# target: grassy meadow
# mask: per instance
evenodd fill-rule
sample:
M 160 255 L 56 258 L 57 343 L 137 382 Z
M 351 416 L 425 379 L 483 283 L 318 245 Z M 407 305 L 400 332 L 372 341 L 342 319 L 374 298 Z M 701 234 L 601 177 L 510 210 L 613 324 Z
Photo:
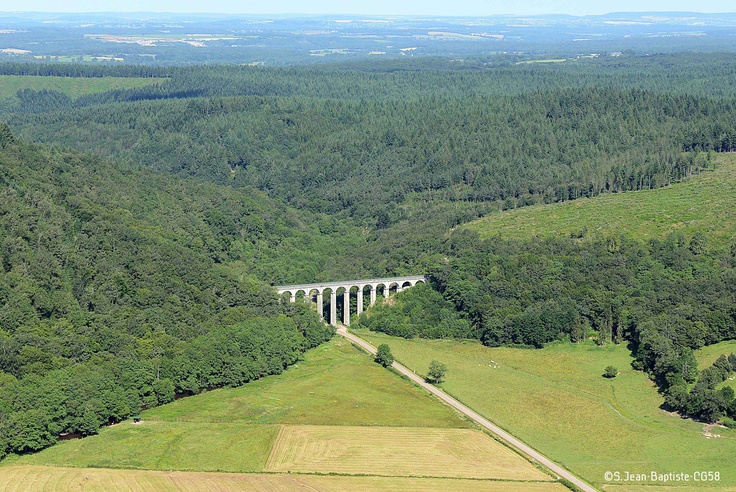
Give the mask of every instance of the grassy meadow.
M 540 350 L 486 347 L 477 342 L 438 340 L 407 340 L 359 330 L 354 331 L 374 344 L 387 343 L 398 360 L 420 373 L 426 372 L 431 360 L 437 360 L 447 365 L 448 373 L 443 388 L 472 408 L 574 472 L 598 486 L 605 485 L 604 473 L 608 471 L 647 473 L 654 471 L 691 473 L 698 470 L 720 471 L 722 479 L 716 484 L 695 484 L 700 485 L 736 486 L 736 464 L 732 459 L 736 451 L 736 431 L 719 427 L 716 438 L 705 437 L 703 424 L 681 418 L 661 410 L 662 399 L 653 383 L 642 373 L 633 370 L 630 365 L 632 359 L 628 347 L 611 345 L 599 347 L 592 343 L 554 345 Z M 620 375 L 613 379 L 602 378 L 603 369 L 610 364 L 619 368 Z
M 103 429 L 98 435 L 78 440 L 63 441 L 41 452 L 6 461 L 22 464 L 164 470 L 249 472 L 263 471 L 271 449 L 280 431 L 280 424 L 294 424 L 466 428 L 471 426 L 453 410 L 371 361 L 369 357 L 340 337 L 307 353 L 304 360 L 281 375 L 268 377 L 237 388 L 219 389 L 142 412 L 142 424 L 133 424 L 129 421 Z
M 595 235 L 623 234 L 644 240 L 663 237 L 672 232 L 680 231 L 689 236 L 699 231 L 707 232 L 713 244 L 717 246 L 730 245 L 736 236 L 736 156 L 729 154 L 719 154 L 714 157 L 715 170 L 696 175 L 685 181 L 661 189 L 603 195 L 555 204 L 532 206 L 492 214 L 463 226 L 478 232 L 483 237 L 501 236 L 505 238 L 524 239 L 533 236 L 541 236 L 577 234 L 585 228 L 588 234 Z
M 19 90 L 27 89 L 38 90 L 55 90 L 75 99 L 82 95 L 87 94 L 105 92 L 110 90 L 136 88 L 153 84 L 161 81 L 161 79 L 149 78 L 103 77 L 68 77 L 46 76 L 28 76 L 0 75 L 0 98 L 13 98 Z
M 129 420 L 103 430 L 100 434 L 82 439 L 64 441 L 41 452 L 21 457 L 17 463 L 37 465 L 107 468 L 196 471 L 251 472 L 263 471 L 271 446 L 279 432 L 279 426 L 199 423 L 175 423 L 146 420 L 139 424 L 132 424 Z
M 712 364 L 722 355 L 728 356 L 732 353 L 736 353 L 736 340 L 729 340 L 704 347 L 696 351 L 695 355 L 698 362 L 698 365 L 701 370 Z
M 261 379 L 240 387 L 219 389 L 194 397 L 181 399 L 169 404 L 144 412 L 141 416 L 147 421 L 198 422 L 264 424 L 277 424 L 424 427 L 453 428 L 469 427 L 470 423 L 463 419 L 454 411 L 423 391 L 403 382 L 400 378 L 372 362 L 369 357 L 341 337 L 337 337 L 330 342 L 309 351 L 304 360 L 280 375 Z
M 98 435 L 59 443 L 40 452 L 4 460 L 0 469 L 0 491 L 117 490 L 267 490 L 374 491 L 391 489 L 412 491 L 457 490 L 480 491 L 561 491 L 566 489 L 524 458 L 489 437 L 426 392 L 373 362 L 369 356 L 339 337 L 308 352 L 303 360 L 279 376 L 271 376 L 241 387 L 215 390 L 143 412 L 139 425 L 128 421 L 103 429 Z

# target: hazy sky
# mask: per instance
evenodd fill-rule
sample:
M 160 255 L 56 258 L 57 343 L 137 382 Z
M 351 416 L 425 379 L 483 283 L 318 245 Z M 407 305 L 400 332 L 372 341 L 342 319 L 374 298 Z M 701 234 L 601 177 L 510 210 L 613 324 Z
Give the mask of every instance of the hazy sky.
M 200 12 L 253 14 L 302 13 L 405 14 L 459 15 L 530 14 L 559 13 L 579 15 L 626 11 L 672 11 L 731 12 L 736 11 L 736 1 L 732 0 L 510 0 L 303 0 L 88 0 L 0 0 L 0 11 L 97 12 Z

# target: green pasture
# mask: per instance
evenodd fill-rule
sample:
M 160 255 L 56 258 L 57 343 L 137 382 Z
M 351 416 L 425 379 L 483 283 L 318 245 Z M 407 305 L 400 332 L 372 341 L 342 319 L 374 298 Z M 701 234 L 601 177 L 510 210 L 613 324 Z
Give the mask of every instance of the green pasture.
M 240 387 L 220 389 L 180 400 L 142 413 L 142 424 L 127 421 L 101 430 L 99 435 L 62 442 L 35 454 L 4 460 L 3 465 L 25 464 L 70 467 L 88 467 L 166 470 L 248 472 L 262 471 L 280 428 L 279 424 L 301 424 L 457 428 L 471 427 L 469 423 L 433 397 L 380 366 L 341 337 L 335 339 L 308 352 L 304 360 L 280 375 L 267 377 Z
M 492 214 L 463 226 L 478 232 L 483 237 L 499 236 L 506 238 L 522 239 L 537 236 L 578 234 L 585 229 L 589 235 L 601 235 L 622 234 L 644 240 L 663 237 L 672 232 L 680 231 L 689 236 L 699 231 L 707 232 L 715 246 L 730 245 L 736 237 L 736 155 L 719 154 L 714 156 L 715 170 L 696 175 L 685 181 L 661 189 L 603 195 L 555 204 L 532 206 Z
M 663 401 L 654 384 L 641 372 L 634 371 L 630 365 L 632 359 L 628 347 L 609 344 L 601 348 L 592 343 L 554 345 L 540 350 L 509 348 L 488 348 L 475 341 L 407 340 L 360 330 L 354 331 L 374 344 L 387 343 L 398 360 L 420 373 L 425 373 L 431 360 L 443 361 L 448 367 L 447 378 L 442 387 L 469 406 L 566 467 L 599 487 L 605 484 L 604 474 L 608 471 L 652 472 L 693 472 L 697 470 L 719 471 L 722 478 L 718 485 L 736 486 L 736 431 L 722 428 L 713 431 L 718 437 L 706 437 L 703 424 L 671 414 L 659 408 Z M 609 364 L 617 367 L 621 373 L 614 379 L 603 378 L 602 373 Z
M 54 90 L 65 94 L 73 99 L 86 94 L 105 92 L 110 90 L 136 88 L 154 84 L 162 79 L 149 78 L 103 77 L 68 77 L 46 76 L 22 76 L 0 75 L 0 98 L 13 98 L 19 90 L 27 89 L 38 90 Z
M 466 427 L 470 425 L 451 410 L 423 391 L 403 382 L 399 377 L 384 369 L 341 337 L 336 338 L 308 352 L 304 360 L 280 375 L 265 378 L 237 388 L 218 389 L 195 397 L 185 398 L 143 413 L 143 417 L 149 420 L 267 424 L 354 425 L 418 427 Z
M 131 469 L 198 471 L 253 472 L 263 471 L 273 442 L 278 434 L 280 427 L 276 425 L 247 425 L 239 424 L 145 421 L 138 424 L 127 421 L 102 430 L 99 435 L 59 443 L 38 453 L 25 456 L 16 460 L 8 460 L 10 464 L 44 465 L 66 467 L 120 468 Z
M 736 340 L 730 340 L 707 346 L 695 351 L 695 355 L 698 362 L 699 369 L 703 369 L 709 366 L 722 355 L 728 356 L 732 353 L 736 353 Z

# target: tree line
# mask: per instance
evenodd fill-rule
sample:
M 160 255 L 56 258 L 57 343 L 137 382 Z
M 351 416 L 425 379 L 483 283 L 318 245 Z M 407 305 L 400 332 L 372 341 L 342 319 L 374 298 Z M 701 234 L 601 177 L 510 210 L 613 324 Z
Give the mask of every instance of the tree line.
M 134 65 L 99 65 L 72 63 L 26 62 L 0 62 L 0 75 L 33 76 L 47 76 L 84 78 L 115 77 L 140 77 L 163 78 L 170 76 L 175 71 L 171 67 Z

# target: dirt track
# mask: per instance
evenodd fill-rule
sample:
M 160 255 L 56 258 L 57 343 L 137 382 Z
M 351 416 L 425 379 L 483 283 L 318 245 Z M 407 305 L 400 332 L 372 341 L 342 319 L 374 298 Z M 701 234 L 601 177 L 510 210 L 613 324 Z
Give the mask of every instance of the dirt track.
M 412 371 L 395 361 L 391 367 L 425 389 L 491 432 L 505 442 L 541 464 L 559 476 L 567 480 L 586 492 L 596 492 L 597 490 L 570 472 L 561 467 L 540 453 L 483 417 L 471 409 L 433 385 L 426 382 Z M 376 354 L 376 348 L 364 340 L 348 332 L 345 327 L 339 327 L 337 333 L 366 350 L 372 354 Z

